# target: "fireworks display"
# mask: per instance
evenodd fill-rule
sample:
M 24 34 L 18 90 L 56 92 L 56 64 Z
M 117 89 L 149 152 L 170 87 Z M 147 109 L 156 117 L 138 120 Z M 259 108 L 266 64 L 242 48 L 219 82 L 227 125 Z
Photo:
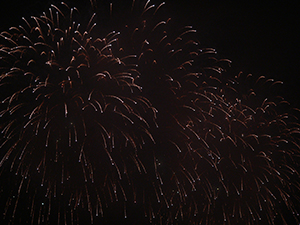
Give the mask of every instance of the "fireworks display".
M 215 49 L 202 46 L 197 37 L 197 31 L 191 26 L 180 26 L 167 13 L 168 6 L 163 2 L 154 4 L 149 1 L 132 1 L 125 6 L 117 3 L 106 4 L 91 0 L 88 14 L 65 2 L 54 5 L 40 15 L 22 19 L 22 23 L 0 33 L 0 176 L 1 224 L 208 224 L 299 224 L 299 175 L 300 127 L 297 117 L 299 110 L 291 106 L 289 102 L 277 94 L 283 82 L 240 72 L 236 74 L 229 73 L 231 61 L 218 57 Z

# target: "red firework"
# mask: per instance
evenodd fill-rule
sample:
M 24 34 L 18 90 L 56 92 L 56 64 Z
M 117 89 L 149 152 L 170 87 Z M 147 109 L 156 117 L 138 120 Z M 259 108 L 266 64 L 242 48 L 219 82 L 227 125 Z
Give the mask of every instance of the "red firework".
M 143 4 L 133 1 L 126 9 L 110 4 L 103 15 L 96 1 L 91 1 L 92 9 L 96 12 L 88 18 L 76 8 L 63 3 L 52 6 L 39 17 L 23 18 L 23 24 L 2 32 L 0 49 L 1 65 L 0 85 L 1 95 L 0 115 L 1 181 L 1 197 L 4 222 L 12 224 L 50 224 L 125 223 L 145 217 L 141 223 L 170 224 L 266 224 L 284 223 L 292 214 L 294 223 L 298 221 L 297 205 L 299 148 L 299 125 L 295 116 L 298 110 L 286 107 L 289 103 L 275 94 L 279 81 L 242 74 L 231 76 L 226 71 L 231 60 L 217 58 L 215 49 L 202 47 L 197 39 L 197 32 L 190 26 L 179 27 L 171 18 L 165 16 L 165 3 L 151 5 L 149 0 Z

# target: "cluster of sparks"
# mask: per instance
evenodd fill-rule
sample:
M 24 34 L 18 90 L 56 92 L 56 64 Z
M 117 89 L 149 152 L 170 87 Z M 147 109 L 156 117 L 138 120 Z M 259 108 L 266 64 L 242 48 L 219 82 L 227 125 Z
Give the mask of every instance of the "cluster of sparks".
M 192 224 L 288 224 L 287 218 L 291 217 L 294 223 L 299 223 L 297 208 L 299 200 L 296 193 L 300 191 L 298 168 L 300 126 L 295 115 L 299 110 L 290 107 L 288 102 L 274 94 L 282 82 L 241 73 L 231 77 L 226 71 L 231 62 L 226 59 L 217 59 L 215 49 L 201 47 L 196 38 L 196 31 L 190 25 L 178 30 L 171 18 L 165 18 L 163 11 L 165 2 L 156 6 L 147 1 L 140 10 L 134 0 L 127 14 L 128 21 L 118 20 L 110 4 L 110 13 L 120 25 L 120 31 L 111 29 L 104 36 L 100 24 L 95 23 L 100 15 L 94 13 L 85 25 L 78 22 L 82 16 L 78 10 L 62 2 L 60 6 L 53 5 L 39 17 L 23 18 L 24 24 L 1 33 L 0 56 L 0 101 L 0 166 L 1 182 L 2 220 L 10 224 L 81 224 L 105 222 L 111 213 L 126 219 L 134 217 L 136 212 L 140 212 L 150 223 L 161 224 L 187 223 Z M 91 1 L 93 10 L 97 8 L 95 2 Z

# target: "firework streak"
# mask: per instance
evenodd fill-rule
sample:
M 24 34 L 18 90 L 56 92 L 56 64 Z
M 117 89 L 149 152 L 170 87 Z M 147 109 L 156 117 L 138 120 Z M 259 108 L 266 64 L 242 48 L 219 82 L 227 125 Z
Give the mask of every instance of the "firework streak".
M 128 8 L 118 8 L 111 4 L 101 6 L 91 0 L 91 7 L 95 13 L 87 18 L 79 10 L 64 3 L 53 5 L 39 17 L 23 18 L 23 23 L 0 34 L 0 146 L 1 200 L 2 224 L 114 224 L 137 223 L 138 218 L 143 218 L 142 224 L 298 224 L 299 218 L 297 210 L 299 185 L 299 125 L 295 116 L 299 110 L 292 108 L 288 102 L 275 94 L 282 82 L 241 73 L 233 77 L 227 71 L 231 62 L 226 59 L 218 59 L 214 49 L 201 46 L 198 40 L 196 31 L 190 26 L 180 27 L 166 16 L 165 3 L 151 5 L 150 0 L 143 4 L 133 1 Z M 107 15 L 99 12 L 106 7 Z

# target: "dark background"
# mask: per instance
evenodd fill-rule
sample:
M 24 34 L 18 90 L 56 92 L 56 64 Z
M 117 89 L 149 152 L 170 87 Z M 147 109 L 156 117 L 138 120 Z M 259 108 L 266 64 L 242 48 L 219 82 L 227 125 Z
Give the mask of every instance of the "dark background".
M 254 1 L 228 1 L 206 0 L 166 0 L 167 5 L 170 9 L 170 15 L 180 18 L 187 25 L 193 25 L 198 32 L 200 42 L 208 47 L 216 48 L 220 57 L 227 58 L 233 61 L 232 67 L 233 73 L 241 71 L 259 76 L 262 75 L 284 81 L 284 94 L 289 101 L 299 106 L 300 102 L 297 97 L 300 93 L 299 65 L 300 67 L 300 16 L 299 12 L 300 8 L 297 4 L 297 1 L 272 1 L 268 0 L 256 2 Z M 0 4 L 0 31 L 6 30 L 11 26 L 17 26 L 21 21 L 21 17 L 29 18 L 32 15 L 39 15 L 48 8 L 51 3 L 56 3 L 61 2 L 56 0 L 2 0 Z M 76 5 L 80 8 L 88 6 L 89 0 L 82 0 L 70 1 L 66 0 L 67 4 Z M 111 0 L 120 4 L 124 4 L 124 1 Z M 152 4 L 162 2 L 157 0 L 152 0 Z
M 270 78 L 284 81 L 282 88 L 285 97 L 295 106 L 300 107 L 300 100 L 298 97 L 300 94 L 300 68 L 300 46 L 299 42 L 300 38 L 300 9 L 296 4 L 289 1 L 260 1 L 259 3 L 242 1 L 192 0 L 166 0 L 167 5 L 170 9 L 170 15 L 180 18 L 184 24 L 193 26 L 198 32 L 200 42 L 206 46 L 216 48 L 220 58 L 227 58 L 233 61 L 231 72 L 236 74 L 240 71 L 247 73 L 251 73 L 258 76 L 263 75 Z M 8 30 L 12 26 L 19 26 L 22 17 L 28 18 L 32 15 L 38 16 L 49 7 L 51 3 L 56 3 L 61 2 L 56 0 L 1 0 L 0 5 L 0 31 Z M 72 2 L 80 8 L 83 7 L 88 7 L 89 0 L 65 1 L 68 3 Z M 157 0 L 153 0 L 152 3 L 161 2 Z M 119 0 L 120 4 L 124 1 Z

